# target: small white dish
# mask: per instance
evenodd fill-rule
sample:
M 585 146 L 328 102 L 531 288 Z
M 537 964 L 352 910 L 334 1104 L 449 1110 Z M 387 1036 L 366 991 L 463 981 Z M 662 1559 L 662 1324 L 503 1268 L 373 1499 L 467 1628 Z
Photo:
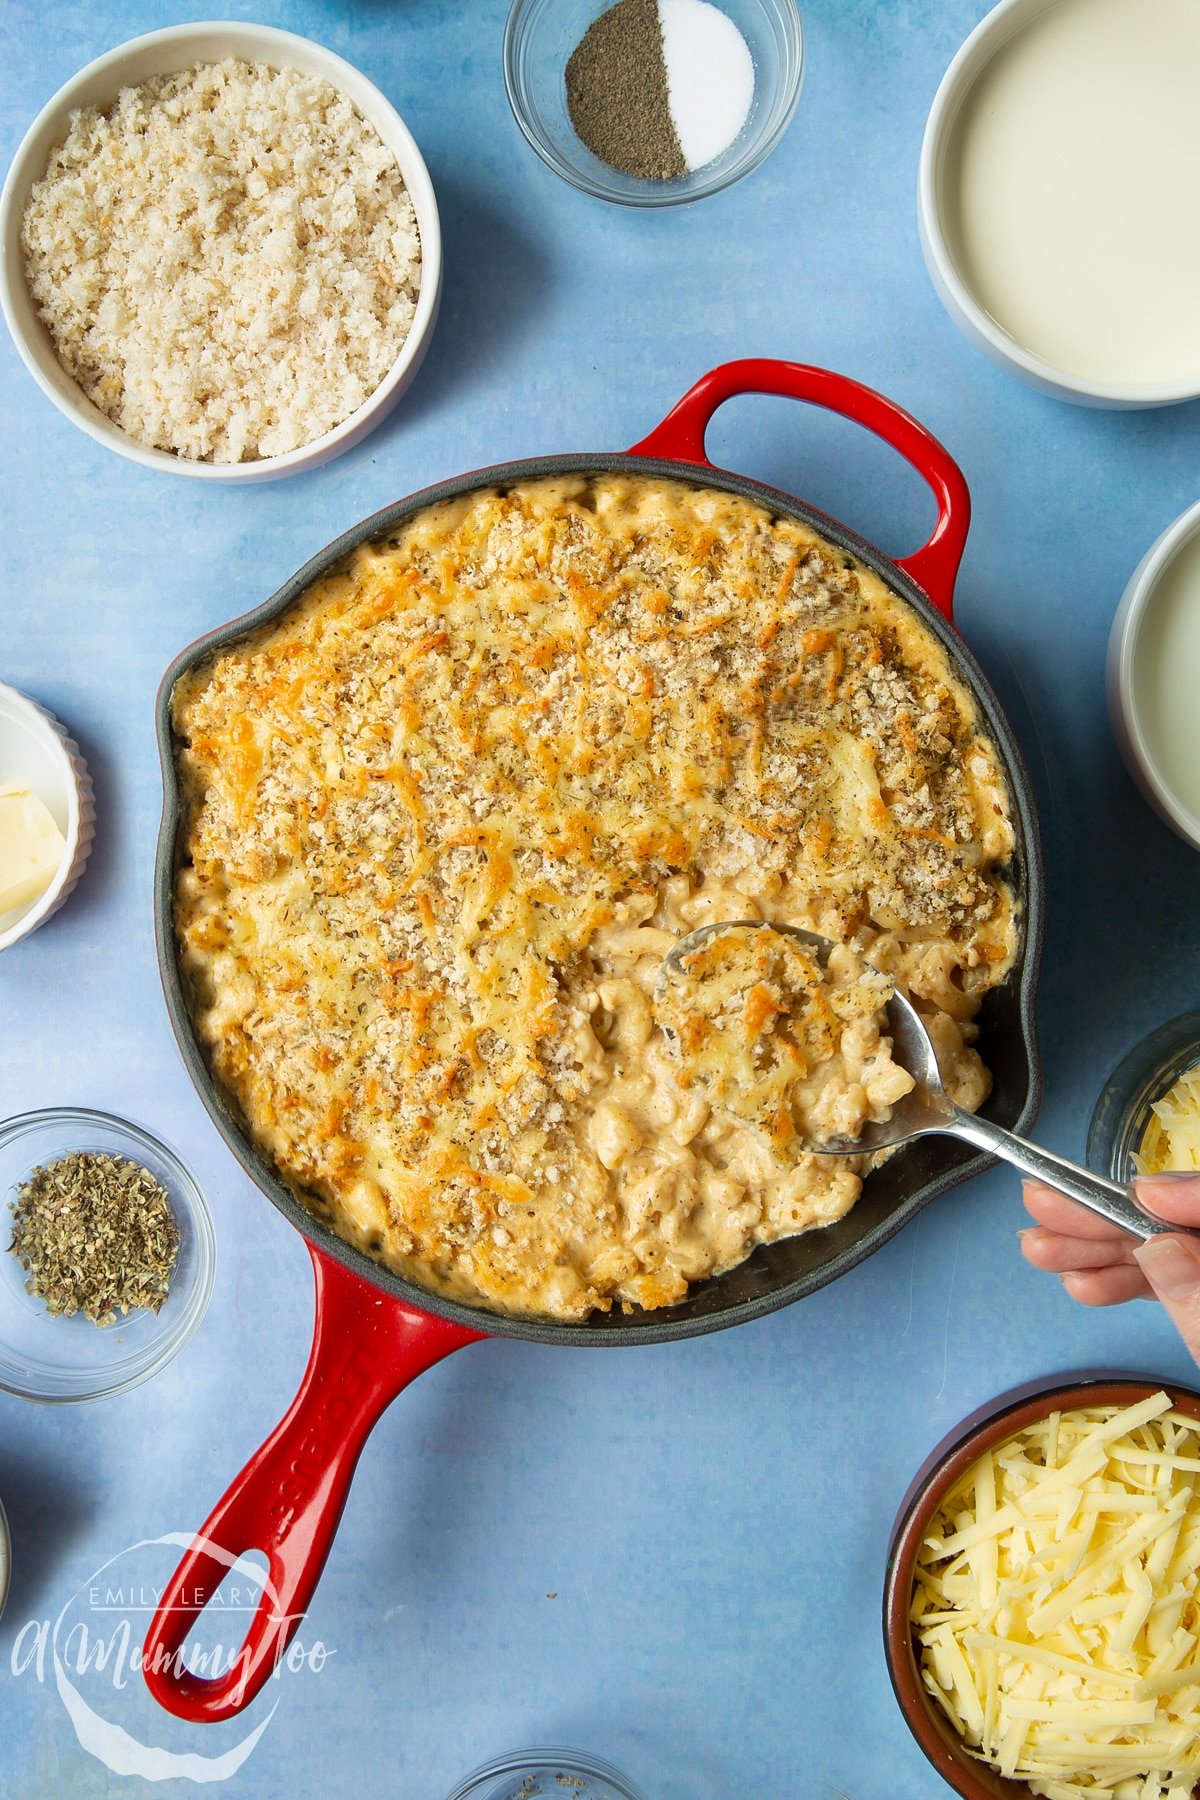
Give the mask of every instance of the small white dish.
M 1115 614 L 1108 643 L 1106 678 L 1110 722 L 1125 762 L 1146 799 L 1170 827 L 1194 847 L 1200 850 L 1200 712 L 1194 699 L 1200 688 L 1200 501 L 1175 520 L 1154 543 L 1132 575 Z
M 982 91 L 982 84 L 1013 68 L 1014 39 L 1028 27 L 1054 39 L 1053 56 L 1063 57 L 1061 46 L 1073 0 L 1000 0 L 963 42 L 939 86 L 928 117 L 921 150 L 918 183 L 918 224 L 923 253 L 935 290 L 954 324 L 990 359 L 1042 393 L 1079 404 L 1110 408 L 1147 408 L 1191 400 L 1200 395 L 1200 329 L 1194 359 L 1171 350 L 1169 376 L 1142 371 L 1129 378 L 1104 378 L 1094 340 L 1099 329 L 1097 309 L 1063 302 L 1055 333 L 1063 344 L 1052 358 L 1027 346 L 1012 318 L 997 317 L 1005 308 L 989 293 L 994 311 L 980 295 L 984 281 L 977 269 L 968 277 L 960 205 L 967 155 L 964 147 L 971 99 Z M 1084 219 L 1080 208 L 1068 211 L 1068 225 L 1083 245 L 1109 246 L 1116 230 L 1125 254 L 1124 266 L 1139 271 L 1136 280 L 1161 293 L 1164 271 L 1175 276 L 1172 317 L 1194 313 L 1193 284 L 1179 251 L 1179 232 L 1161 229 L 1161 213 L 1173 217 L 1167 182 L 1136 166 L 1123 149 L 1133 107 L 1116 105 L 1103 115 L 1111 122 L 1104 141 L 1106 177 L 1097 184 L 1097 215 Z M 1175 104 L 1174 82 L 1196 83 L 1200 70 L 1169 59 L 1143 20 L 1135 22 L 1127 5 L 1121 26 L 1128 35 L 1123 60 L 1108 42 L 1092 63 L 1077 55 L 1072 65 L 1090 106 L 1092 89 L 1083 84 L 1114 84 L 1130 96 L 1136 56 L 1144 105 L 1155 85 L 1146 72 L 1163 64 L 1156 107 L 1163 120 L 1195 117 L 1189 97 L 1183 114 Z M 1076 143 L 1065 106 L 1058 108 L 1046 99 L 1063 64 L 1048 59 L 1029 79 L 1030 130 L 1022 136 L 1009 129 L 1008 145 L 1027 143 L 1038 193 L 1053 197 L 1067 193 L 1062 176 L 1051 164 L 1055 145 L 1068 157 Z M 994 204 L 975 211 L 991 220 L 989 231 L 1026 230 L 1027 216 L 1018 214 L 1012 189 L 990 195 Z M 1011 285 L 1020 260 L 1007 252 L 1020 237 L 990 245 L 990 264 Z M 1149 327 L 1138 334 L 1127 328 L 1122 342 L 1137 344 L 1134 360 L 1147 357 L 1162 335 Z M 995 84 L 981 104 L 988 134 L 999 134 Z M 1079 365 L 1073 369 L 1065 338 L 1082 316 L 1089 340 L 1069 343 Z M 1038 260 L 1039 281 L 1022 298 L 1045 305 L 1040 271 L 1057 264 L 1048 257 Z M 1083 267 L 1083 257 L 1073 258 L 1066 229 L 1050 243 L 1064 246 L 1064 268 Z M 1152 229 L 1156 251 L 1152 268 L 1136 233 Z M 1018 160 L 1013 154 L 985 165 L 1004 169 L 1008 180 Z M 1118 0 L 1102 0 L 1094 16 L 1108 15 Z M 1165 155 L 1166 165 L 1179 161 L 1178 155 Z M 1046 16 L 1063 7 L 1058 22 Z M 1188 258 L 1197 255 L 1193 234 Z M 1009 285 L 1010 302 L 1020 287 Z
M 86 66 L 51 98 L 25 133 L 0 193 L 0 309 L 26 368 L 61 412 L 99 443 L 144 467 L 201 480 L 229 483 L 267 480 L 315 467 L 359 443 L 394 407 L 418 371 L 436 323 L 442 280 L 442 243 L 437 205 L 427 167 L 406 125 L 380 90 L 348 62 L 313 41 L 289 32 L 249 23 L 200 22 L 166 28 L 129 40 Z M 110 106 L 121 89 L 229 57 L 321 77 L 344 93 L 394 154 L 413 205 L 421 239 L 421 282 L 413 324 L 390 371 L 368 399 L 336 428 L 286 454 L 229 464 L 191 460 L 138 444 L 96 408 L 61 366 L 25 284 L 21 223 L 32 185 L 45 171 L 52 148 L 64 138 L 73 109 Z
M 95 813 L 92 784 L 80 751 L 61 723 L 43 707 L 15 689 L 0 682 L 0 781 L 21 780 L 43 801 L 64 836 L 65 845 L 57 873 L 40 896 L 24 906 L 0 913 L 0 952 L 32 932 L 60 908 L 79 880 L 93 843 Z

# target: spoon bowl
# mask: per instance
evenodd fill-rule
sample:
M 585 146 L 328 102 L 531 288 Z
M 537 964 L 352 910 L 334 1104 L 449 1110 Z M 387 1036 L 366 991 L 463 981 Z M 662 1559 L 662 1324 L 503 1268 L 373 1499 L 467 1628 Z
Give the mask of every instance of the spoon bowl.
M 956 1137 L 1004 1160 L 1034 1179 L 1048 1183 L 1097 1214 L 1142 1240 L 1164 1232 L 1199 1236 L 1153 1218 L 1136 1205 L 1129 1188 L 1035 1145 L 987 1119 L 959 1108 L 945 1091 L 932 1041 L 918 1011 L 907 998 L 894 990 L 886 1005 L 893 1060 L 915 1079 L 913 1089 L 890 1107 L 882 1121 L 867 1121 L 857 1135 L 804 1143 L 805 1152 L 822 1155 L 869 1155 L 934 1133 Z M 779 921 L 742 919 L 709 923 L 679 939 L 664 959 L 654 993 L 660 999 L 669 983 L 687 981 L 686 960 L 715 935 L 766 929 L 801 940 L 823 969 L 835 944 L 819 934 Z

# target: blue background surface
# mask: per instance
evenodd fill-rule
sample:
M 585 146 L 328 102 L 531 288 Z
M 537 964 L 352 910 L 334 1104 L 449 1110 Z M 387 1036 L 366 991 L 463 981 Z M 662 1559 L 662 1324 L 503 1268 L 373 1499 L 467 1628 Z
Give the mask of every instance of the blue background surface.
M 180 1151 L 210 1197 L 220 1240 L 216 1295 L 197 1337 L 152 1384 L 96 1406 L 44 1410 L 0 1395 L 0 1489 L 15 1539 L 12 1595 L 0 1629 L 0 1793 L 22 1799 L 194 1792 L 192 1782 L 124 1779 L 83 1751 L 53 1685 L 11 1660 L 26 1621 L 54 1617 L 98 1566 L 138 1540 L 192 1530 L 289 1401 L 306 1358 L 312 1288 L 304 1243 L 237 1170 L 178 1063 L 151 948 L 151 866 L 160 795 L 151 712 L 159 676 L 183 644 L 265 598 L 321 544 L 385 502 L 467 467 L 543 452 L 621 448 L 643 436 L 704 369 L 734 356 L 776 355 L 829 365 L 884 390 L 940 435 L 968 474 L 976 516 L 959 586 L 958 621 L 998 689 L 1035 774 L 1048 859 L 1049 931 L 1039 1013 L 1047 1080 L 1042 1141 L 1079 1154 L 1094 1096 L 1126 1047 L 1165 1017 L 1200 1003 L 1194 855 L 1149 814 L 1118 763 L 1104 712 L 1103 653 L 1111 615 L 1129 573 L 1156 534 L 1198 495 L 1200 409 L 1124 415 L 1074 409 L 1029 393 L 972 350 L 943 316 L 921 265 L 913 212 L 922 122 L 945 65 L 980 14 L 978 0 L 811 1 L 804 9 L 809 65 L 799 112 L 780 148 L 742 185 L 694 207 L 644 215 L 589 200 L 557 181 L 519 138 L 502 89 L 500 0 L 313 0 L 224 9 L 311 35 L 359 65 L 397 105 L 425 154 L 443 213 L 446 279 L 441 320 L 422 374 L 384 428 L 328 468 L 270 485 L 218 490 L 142 470 L 105 452 L 58 415 L 2 342 L 0 676 L 50 706 L 77 735 L 96 779 L 98 843 L 83 883 L 62 914 L 0 959 L 0 1103 L 5 1113 L 72 1102 L 143 1121 Z M 877 1622 L 888 1530 L 908 1480 L 938 1436 L 983 1400 L 1028 1377 L 1099 1364 L 1187 1379 L 1191 1363 L 1157 1307 L 1087 1313 L 1019 1259 L 1017 1181 L 997 1171 L 940 1199 L 881 1253 L 829 1289 L 760 1323 L 665 1348 L 558 1352 L 508 1340 L 474 1346 L 429 1373 L 390 1410 L 366 1448 L 329 1567 L 301 1636 L 335 1651 L 324 1670 L 279 1682 L 241 1722 L 204 1731 L 159 1714 L 136 1681 L 107 1695 L 108 1716 L 148 1743 L 214 1755 L 279 1706 L 229 1796 L 441 1798 L 474 1762 L 528 1740 L 580 1742 L 627 1768 L 654 1800 L 784 1796 L 912 1800 L 945 1792 L 908 1736 L 888 1687 Z M 859 429 L 782 400 L 742 399 L 722 411 L 709 438 L 712 459 L 802 495 L 899 555 L 923 540 L 933 509 L 917 476 Z M 128 36 L 195 15 L 179 5 L 7 1 L 0 15 L 0 153 L 6 163 L 35 111 L 79 66 Z M 176 1553 L 143 1551 L 138 1572 L 162 1584 Z

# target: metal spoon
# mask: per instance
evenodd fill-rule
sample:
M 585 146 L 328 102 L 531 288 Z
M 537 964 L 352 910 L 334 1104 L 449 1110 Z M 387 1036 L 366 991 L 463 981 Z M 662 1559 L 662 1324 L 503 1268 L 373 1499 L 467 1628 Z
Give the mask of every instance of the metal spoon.
M 1046 1182 L 1100 1216 L 1141 1239 L 1164 1233 L 1199 1235 L 1150 1217 L 1134 1203 L 1128 1188 L 1035 1145 L 985 1118 L 966 1112 L 952 1102 L 942 1084 L 934 1049 L 920 1016 L 906 998 L 896 991 L 886 1005 L 895 1061 L 916 1079 L 916 1087 L 892 1106 L 889 1118 L 881 1122 L 867 1122 L 855 1138 L 842 1137 L 804 1145 L 812 1153 L 838 1155 L 867 1154 L 932 1134 L 955 1136 L 1009 1162 L 1027 1175 Z M 770 929 L 802 940 L 823 968 L 834 945 L 827 938 L 795 926 L 767 920 L 734 920 L 705 925 L 681 938 L 664 959 L 655 990 L 660 997 L 667 982 L 689 979 L 681 961 L 714 935 L 739 930 Z

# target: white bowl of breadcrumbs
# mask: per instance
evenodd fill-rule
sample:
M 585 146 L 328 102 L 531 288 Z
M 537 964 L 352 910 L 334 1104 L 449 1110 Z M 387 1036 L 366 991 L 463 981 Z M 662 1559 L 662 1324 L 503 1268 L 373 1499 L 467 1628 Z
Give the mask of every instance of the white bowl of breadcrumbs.
M 0 196 L 0 305 L 21 358 L 49 399 L 95 440 L 144 466 L 216 482 L 268 479 L 316 466 L 356 444 L 393 408 L 418 370 L 436 320 L 441 286 L 441 235 L 433 184 L 411 134 L 384 95 L 353 66 L 309 39 L 250 23 L 199 23 L 164 29 L 129 41 L 88 65 L 44 106 L 17 151 Z

